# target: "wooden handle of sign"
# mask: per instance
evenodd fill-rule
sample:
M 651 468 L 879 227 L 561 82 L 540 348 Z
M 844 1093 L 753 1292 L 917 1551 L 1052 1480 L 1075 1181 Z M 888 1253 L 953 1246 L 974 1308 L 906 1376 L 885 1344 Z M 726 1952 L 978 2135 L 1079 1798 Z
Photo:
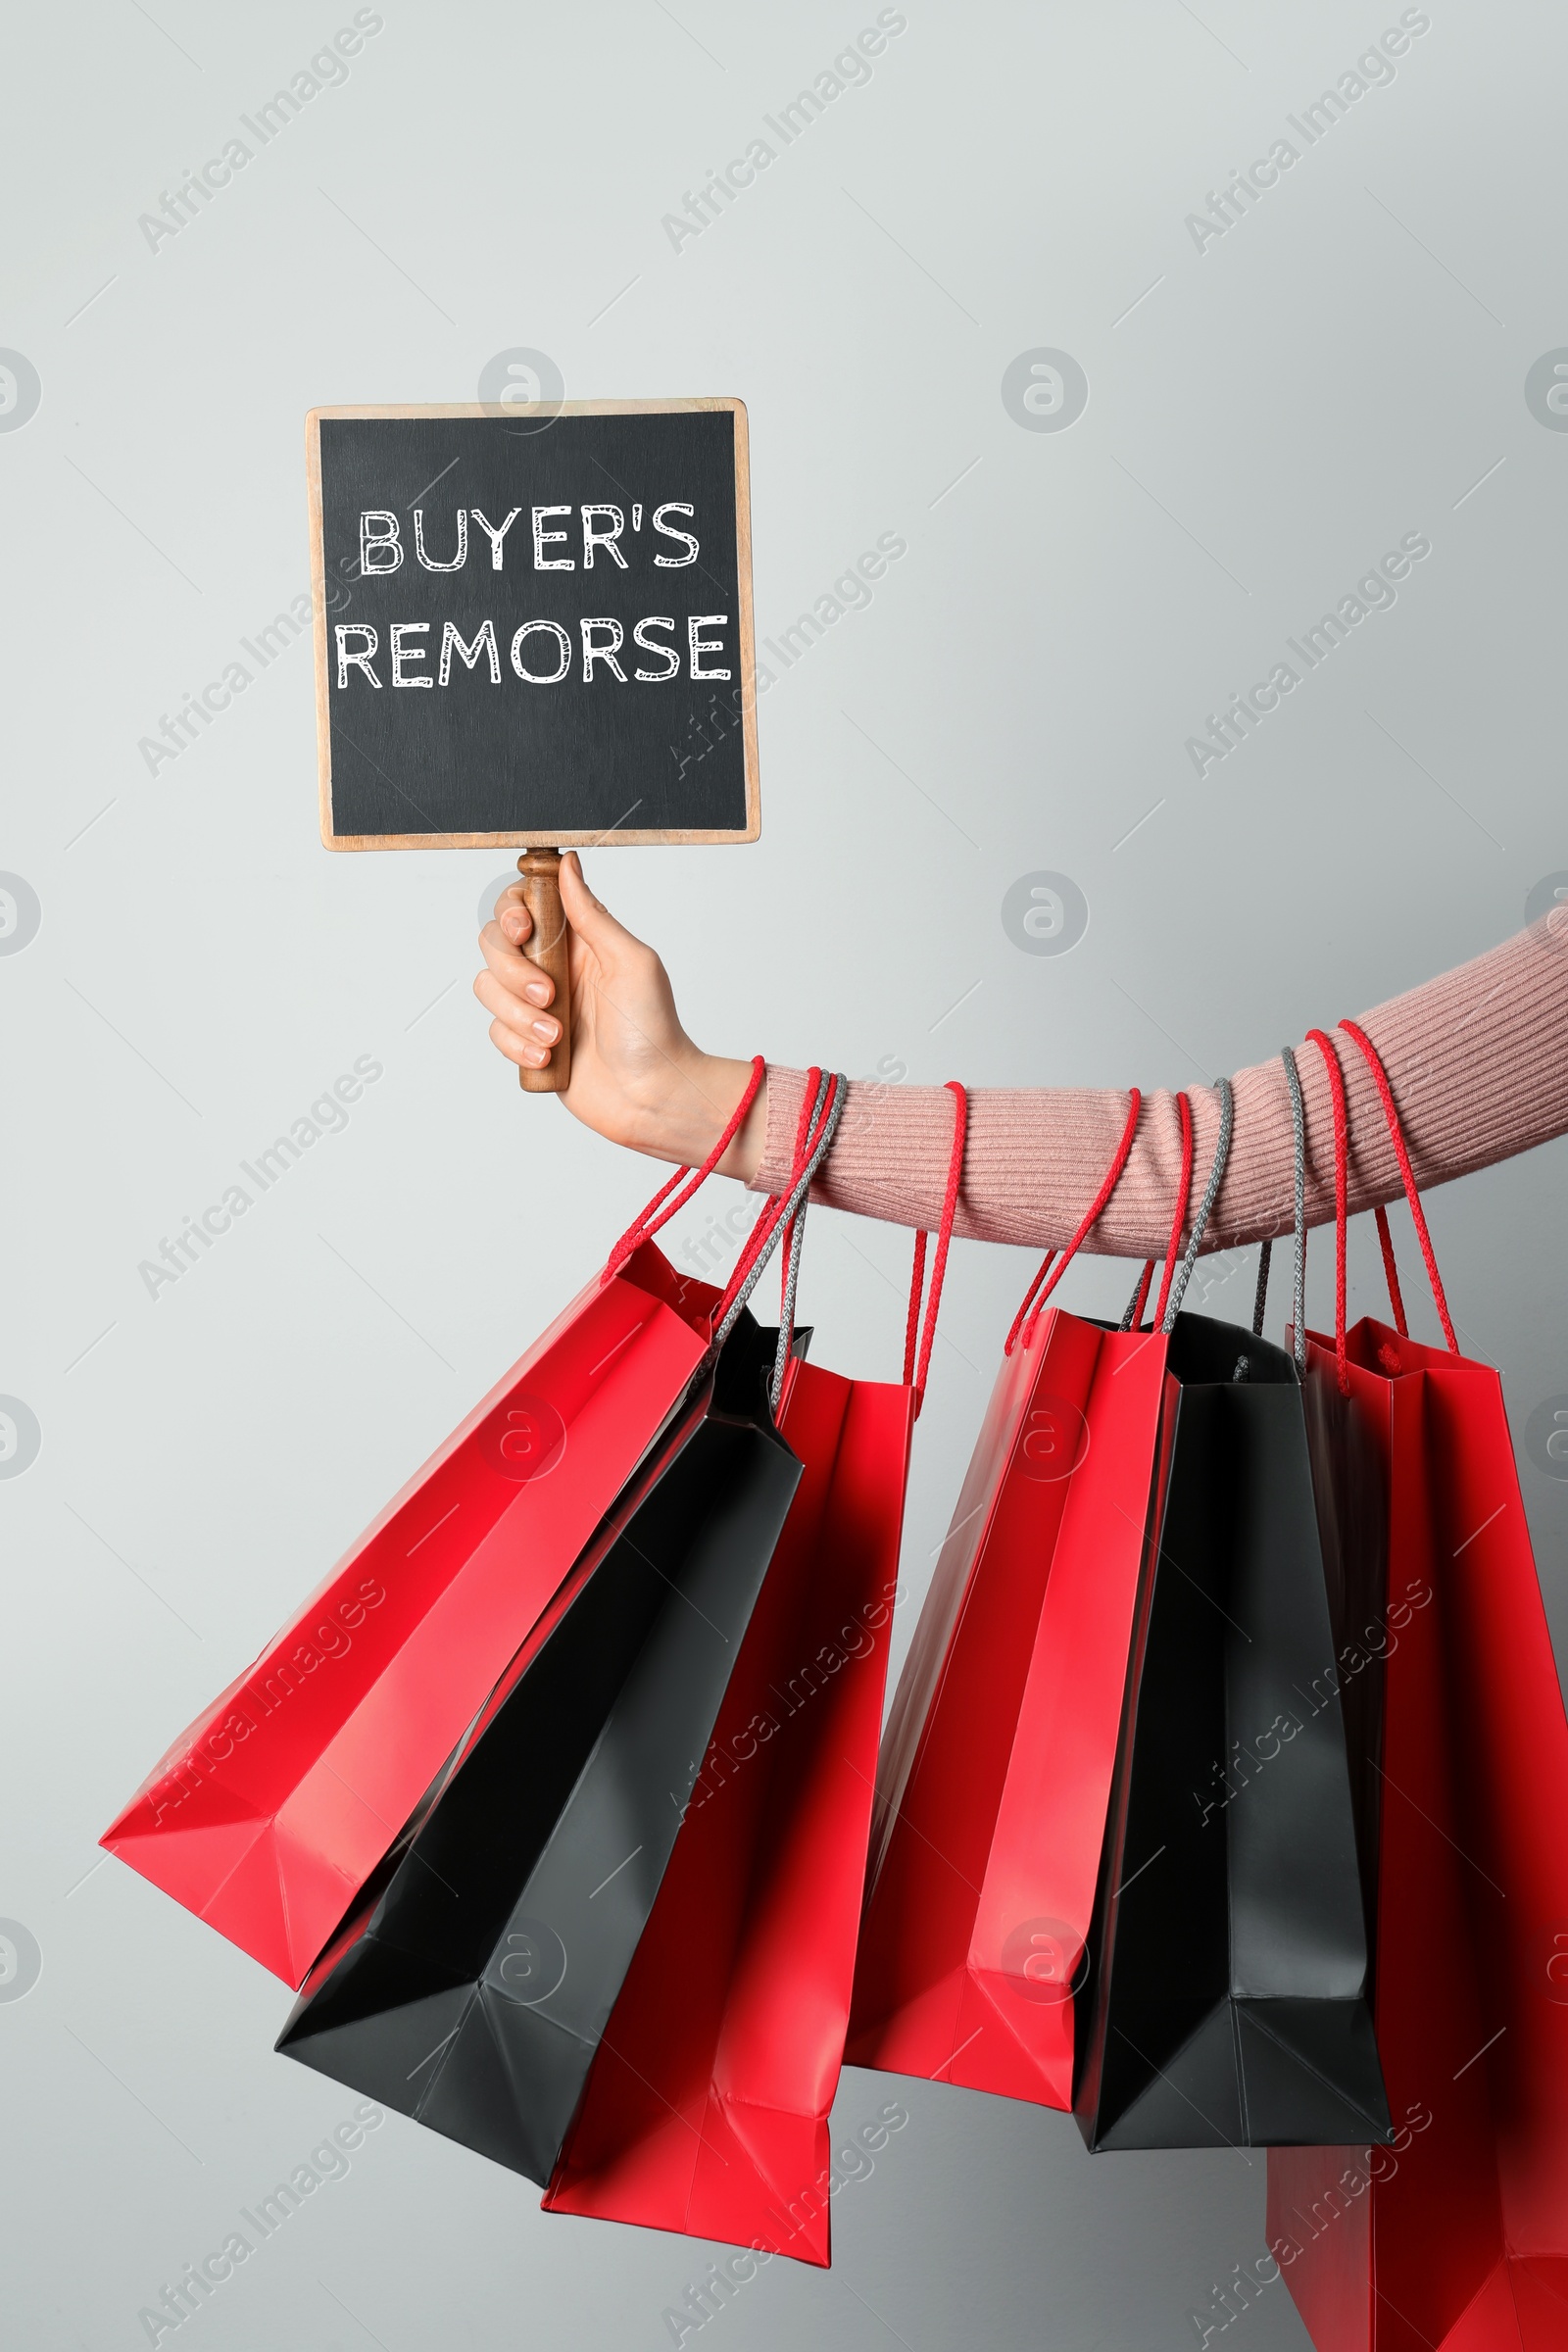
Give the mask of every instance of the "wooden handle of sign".
M 559 888 L 560 851 L 530 848 L 517 861 L 524 901 L 533 926 L 522 953 L 551 976 L 557 991 L 549 1009 L 561 1020 L 563 1033 L 544 1067 L 519 1067 L 519 1081 L 523 1091 L 543 1093 L 564 1092 L 569 1083 L 571 1044 L 568 958 L 569 935 Z

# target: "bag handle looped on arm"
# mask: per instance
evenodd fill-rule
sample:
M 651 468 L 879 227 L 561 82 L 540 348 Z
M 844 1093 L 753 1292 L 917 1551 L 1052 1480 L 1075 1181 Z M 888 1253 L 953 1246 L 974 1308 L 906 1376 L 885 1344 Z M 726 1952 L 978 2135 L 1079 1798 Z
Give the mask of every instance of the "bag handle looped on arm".
M 783 1198 L 773 1213 L 773 1226 L 787 1237 L 781 1279 L 780 1331 L 771 1389 L 773 1410 L 778 1411 L 793 1335 L 801 1250 L 810 1185 L 830 1148 L 849 1083 L 842 1078 L 827 1080 L 814 1068 L 808 1073 L 790 1175 Z M 904 1383 L 914 1388 L 916 1417 L 923 1398 L 960 1187 L 967 1125 L 967 1095 L 959 1081 L 948 1081 L 947 1090 L 955 1097 L 955 1127 L 922 1334 L 920 1320 L 928 1237 L 924 1230 L 917 1232 L 906 1338 Z
M 1358 1023 L 1345 1018 L 1337 1025 L 1352 1040 L 1369 1067 L 1380 1097 L 1442 1328 L 1450 1352 L 1460 1353 L 1409 1157 L 1399 1114 L 1384 1065 L 1372 1042 Z M 1396 1327 L 1403 1336 L 1406 1328 L 1386 1213 L 1380 1204 L 1375 1214 Z
M 1306 1363 L 1305 1307 L 1305 1271 L 1307 1237 L 1305 1201 L 1306 1138 L 1304 1101 L 1298 1062 L 1293 1049 L 1286 1046 L 1281 1054 L 1292 1102 L 1294 1149 L 1294 1210 L 1295 1244 L 1293 1290 L 1293 1339 L 1295 1359 L 1298 1373 L 1304 1375 Z
M 770 1387 L 770 1403 L 775 1416 L 779 1410 L 793 1338 L 801 1253 L 809 1190 L 808 1177 L 794 1215 L 778 1220 L 784 1229 L 784 1252 L 781 1264 L 781 1295 L 778 1342 Z M 813 1068 L 804 1092 L 785 1196 L 793 1196 L 808 1164 L 817 1169 L 831 1142 L 832 1129 L 813 1160 L 812 1137 L 829 1104 L 829 1082 Z
M 904 1383 L 914 1390 L 914 1414 L 917 1419 L 922 1406 L 960 1186 L 967 1131 L 968 1107 L 966 1092 L 959 1081 L 945 1082 L 955 1099 L 955 1122 L 948 1176 L 936 1238 L 936 1249 L 922 1333 L 920 1329 L 921 1298 L 925 1270 L 927 1236 L 923 1229 L 916 1233 L 905 1347 Z
M 1100 1189 L 1065 1250 L 1059 1255 L 1049 1249 L 1022 1301 L 1004 1343 L 1004 1355 L 1010 1355 L 1028 1317 L 1028 1331 L 1031 1336 L 1050 1296 L 1111 1197 L 1130 1155 L 1139 1120 L 1142 1100 L 1140 1089 L 1130 1089 L 1128 1117 L 1113 1158 Z
M 1152 1319 L 1154 1328 L 1163 1330 L 1172 1282 L 1190 1204 L 1195 1149 L 1194 1132 L 1190 1102 L 1184 1090 L 1177 1098 L 1182 1143 L 1182 1153 L 1177 1195 L 1159 1290 Z
M 1229 1079 L 1217 1081 L 1221 1114 L 1216 1152 L 1201 1202 L 1186 1250 L 1178 1265 L 1177 1253 L 1189 1207 L 1194 1158 L 1194 1133 L 1189 1102 L 1185 1092 L 1177 1096 L 1182 1134 L 1182 1164 L 1160 1289 L 1151 1328 L 1168 1334 L 1179 1310 L 1227 1162 L 1234 1122 L 1234 1098 Z M 1152 1282 L 1155 1260 L 1148 1260 L 1118 1327 L 1125 1332 L 1139 1328 Z
M 776 1415 L 782 1396 L 784 1377 L 793 1339 L 795 1310 L 808 1195 L 786 1226 L 781 1263 L 779 1341 L 770 1390 L 772 1407 Z M 786 1192 L 792 1193 L 809 1155 L 809 1141 L 814 1127 L 826 1106 L 826 1087 L 818 1072 L 812 1071 L 803 1092 Z M 808 1081 L 813 1075 L 818 1081 L 814 1090 Z
M 1225 1171 L 1234 1128 L 1234 1093 L 1228 1077 L 1219 1079 L 1216 1088 L 1220 1103 L 1220 1123 L 1213 1161 L 1200 1207 L 1162 1317 L 1156 1313 L 1157 1328 L 1168 1335 L 1174 1326 Z
M 1337 1048 L 1320 1029 L 1307 1033 L 1322 1056 L 1329 1076 L 1334 1121 L 1336 1228 L 1336 1360 L 1341 1393 L 1349 1393 L 1346 1325 L 1348 1151 L 1347 1097 Z M 1347 1020 L 1337 1026 L 1351 1039 L 1366 1061 L 1377 1086 L 1446 1345 L 1452 1353 L 1460 1353 L 1415 1182 L 1398 1113 L 1381 1058 L 1358 1023 Z M 1376 1212 L 1380 1249 L 1390 1289 L 1391 1306 L 1396 1330 L 1405 1337 L 1407 1326 L 1386 1213 L 1380 1205 Z
M 1152 1284 L 1155 1261 L 1152 1257 L 1145 1262 L 1133 1294 L 1117 1327 L 1123 1331 L 1132 1331 L 1140 1326 Z
M 638 1247 L 658 1231 L 689 1201 L 717 1165 L 741 1128 L 756 1100 L 765 1074 L 765 1058 L 760 1054 L 753 1058 L 751 1078 L 740 1100 L 712 1149 L 699 1168 L 681 1167 L 658 1192 L 611 1250 L 603 1279 L 608 1281 L 627 1262 Z
M 730 1281 L 714 1312 L 713 1347 L 721 1347 L 748 1301 L 778 1243 L 803 1206 L 816 1172 L 832 1144 L 847 1093 L 848 1081 L 838 1075 L 826 1076 L 814 1067 L 808 1075 L 808 1097 L 814 1108 L 804 1154 L 784 1194 L 769 1202 L 752 1229 Z M 787 1328 L 780 1334 L 782 1357 L 787 1360 L 789 1335 Z
M 1338 1383 L 1342 1395 L 1349 1394 L 1346 1327 L 1348 1210 L 1348 1111 L 1344 1079 L 1336 1049 L 1324 1031 L 1315 1028 L 1307 1031 L 1307 1040 L 1317 1048 L 1325 1065 L 1331 1093 L 1334 1150 L 1336 1243 L 1335 1308 L 1335 1342 Z

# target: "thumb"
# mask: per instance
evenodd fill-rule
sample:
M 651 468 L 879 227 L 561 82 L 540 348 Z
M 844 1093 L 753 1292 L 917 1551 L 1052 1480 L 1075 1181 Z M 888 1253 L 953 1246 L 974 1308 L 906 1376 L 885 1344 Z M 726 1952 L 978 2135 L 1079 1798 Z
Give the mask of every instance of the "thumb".
M 576 852 L 568 851 L 562 859 L 558 880 L 563 904 L 568 924 L 609 970 L 628 953 L 642 949 L 642 944 L 612 915 L 587 886 Z

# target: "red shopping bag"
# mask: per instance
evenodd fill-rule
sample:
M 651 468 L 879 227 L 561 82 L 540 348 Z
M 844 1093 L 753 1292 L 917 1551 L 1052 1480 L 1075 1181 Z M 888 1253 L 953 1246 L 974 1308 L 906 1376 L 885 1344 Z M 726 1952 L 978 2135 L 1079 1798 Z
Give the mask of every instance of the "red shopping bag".
M 1449 1348 L 1427 1348 L 1408 1339 L 1385 1218 L 1378 1217 L 1396 1322 L 1345 1325 L 1345 1143 L 1343 1082 L 1328 1040 L 1321 1040 L 1335 1098 L 1338 1210 L 1337 1337 L 1310 1348 L 1315 1366 L 1355 1399 L 1386 1452 L 1389 1493 L 1389 1602 L 1385 1626 L 1355 1630 L 1338 1664 L 1347 1677 L 1381 1647 L 1385 1687 L 1375 2017 L 1396 2134 L 1393 2147 L 1270 2150 L 1267 2234 L 1319 2352 L 1559 2352 L 1568 2339 L 1568 1734 L 1496 1372 L 1459 1355 L 1389 1086 L 1368 1039 L 1344 1022 L 1378 1082 Z
M 923 1390 L 958 1188 L 966 1116 L 957 1088 L 953 1162 L 917 1358 L 914 1341 L 925 1251 L 919 1237 L 903 1383 L 855 1382 L 792 1357 L 784 1367 L 780 1430 L 805 1471 L 743 1644 L 657 1901 L 597 2056 L 584 2098 L 545 2201 L 547 2208 L 683 2231 L 823 2265 L 829 2260 L 829 2114 L 844 2053 L 912 1426 Z M 791 1334 L 799 1219 L 786 1260 L 781 1344 Z
M 1049 1254 L 1014 1324 L 982 1431 L 897 1692 L 883 1747 L 848 2057 L 852 2063 L 945 2081 L 1065 2109 L 1073 2102 L 1073 1995 L 1086 1953 L 1122 1710 L 1129 1643 L 1160 1420 L 1165 1309 L 1192 1166 L 1189 1149 L 1154 1331 L 1108 1330 L 1043 1303 L 1113 1191 L 1137 1131 L 1137 1091 L 1120 1146 L 1101 1191 L 1054 1269 Z M 1149 1288 L 1148 1269 L 1126 1320 L 1136 1323 Z
M 647 1237 L 692 1195 L 724 1151 L 761 1081 L 760 1057 L 745 1099 L 705 1168 L 672 1177 L 596 1276 L 380 1515 L 290 1623 L 177 1740 L 99 1842 L 294 1986 L 301 1981 L 680 1400 L 707 1354 L 720 1299 L 717 1290 L 678 1274 Z

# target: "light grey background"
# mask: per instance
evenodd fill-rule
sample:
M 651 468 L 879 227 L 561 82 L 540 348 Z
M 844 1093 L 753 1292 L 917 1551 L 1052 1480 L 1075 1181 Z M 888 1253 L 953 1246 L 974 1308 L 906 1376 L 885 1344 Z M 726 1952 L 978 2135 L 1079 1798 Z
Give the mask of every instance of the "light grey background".
M 1565 439 L 1526 408 L 1527 369 L 1566 342 L 1559 148 L 1568 21 L 1530 0 L 1432 0 L 1429 31 L 1229 232 L 1199 249 L 1185 220 L 1400 18 L 1397 6 L 1161 0 L 976 7 L 909 0 L 906 28 L 715 223 L 675 251 L 661 221 L 876 18 L 869 5 L 384 6 L 382 31 L 189 225 L 151 251 L 137 220 L 352 18 L 326 0 L 245 9 L 93 0 L 9 22 L 7 295 L 0 339 L 38 370 L 38 413 L 0 436 L 7 690 L 0 863 L 38 893 L 39 934 L 0 963 L 6 1246 L 0 1386 L 38 1416 L 39 1457 L 0 1487 L 6 1615 L 0 1910 L 37 1937 L 42 1976 L 0 2011 L 5 2323 L 34 2352 L 145 2343 L 137 2313 L 349 2113 L 351 2095 L 271 2054 L 286 1989 L 94 1845 L 154 1760 L 575 1288 L 651 1187 L 650 1172 L 517 1090 L 468 994 L 477 894 L 509 862 L 493 853 L 330 858 L 318 844 L 311 650 L 302 636 L 177 760 L 150 774 L 137 744 L 306 586 L 302 415 L 315 402 L 472 399 L 485 362 L 515 345 L 550 354 L 573 396 L 738 392 L 751 406 L 759 632 L 777 636 L 883 531 L 908 553 L 763 699 L 763 839 L 752 850 L 603 855 L 595 886 L 667 956 L 691 1030 L 711 1048 L 979 1084 L 1197 1083 L 1481 951 L 1518 927 L 1531 886 L 1568 865 L 1560 723 Z M 705 2346 L 1158 2348 L 1192 2343 L 1213 2281 L 1262 2250 L 1262 2156 L 1086 2156 L 1066 2117 L 850 2072 L 836 2112 L 847 2131 L 902 2089 L 911 2122 L 838 2201 L 831 2275 L 777 2262 L 702 2332 Z M 539 2213 L 526 2183 L 395 2117 L 177 2335 L 223 2351 L 518 2344 L 653 2350 L 708 2248 Z M 1515 1426 L 1567 1385 L 1561 1144 L 1435 1197 L 1431 1224 L 1466 1344 L 1502 1366 Z M 1026 1257 L 960 1245 L 910 1492 L 906 1636 L 975 1431 Z M 896 1365 L 908 1237 L 818 1215 L 803 1286 L 823 1360 L 870 1375 Z M 1199 781 L 1184 742 L 1408 531 L 1433 553 L 1248 742 Z M 384 1067 L 352 1113 L 180 1281 L 150 1298 L 137 1266 L 363 1054 Z M 1091 911 L 1070 954 L 1020 954 L 1001 921 L 1008 887 L 1038 870 L 1071 876 Z M 1075 357 L 1090 399 L 1066 431 L 1023 430 L 1002 402 L 1004 371 L 1037 347 Z M 1568 1634 L 1568 1488 L 1522 1462 L 1557 1634 Z M 1278 2284 L 1230 2332 L 1255 2352 L 1307 2340 Z M 1068 1295 L 1095 1311 L 1123 1298 L 1129 1268 L 1084 1264 Z M 1375 1250 L 1355 1235 L 1352 1312 L 1376 1303 Z M 1245 1313 L 1251 1257 L 1212 1297 Z

